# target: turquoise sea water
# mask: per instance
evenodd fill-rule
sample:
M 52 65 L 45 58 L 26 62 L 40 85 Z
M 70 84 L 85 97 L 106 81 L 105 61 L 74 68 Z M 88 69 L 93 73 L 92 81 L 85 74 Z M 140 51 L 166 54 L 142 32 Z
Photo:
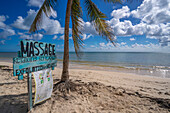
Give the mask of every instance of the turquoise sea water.
M 138 52 L 86 52 L 82 53 L 80 58 L 77 58 L 76 54 L 74 52 L 70 52 L 70 61 L 76 63 L 90 65 L 92 66 L 109 67 L 109 69 L 114 68 L 120 68 L 125 69 L 130 71 L 127 72 L 137 73 L 137 74 L 154 76 L 166 78 L 170 78 L 170 53 L 156 53 Z M 0 61 L 11 61 L 12 63 L 12 57 L 16 57 L 17 55 L 17 53 L 0 53 Z M 61 60 L 63 57 L 63 53 L 61 52 L 57 52 L 57 58 Z

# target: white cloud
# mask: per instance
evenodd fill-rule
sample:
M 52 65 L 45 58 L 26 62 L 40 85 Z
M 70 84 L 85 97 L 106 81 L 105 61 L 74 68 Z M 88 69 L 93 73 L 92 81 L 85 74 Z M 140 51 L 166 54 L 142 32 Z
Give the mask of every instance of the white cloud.
M 18 19 L 15 21 L 14 22 L 12 25 L 13 27 L 24 30 L 29 30 L 30 27 L 35 17 L 37 12 L 35 12 L 35 10 L 30 9 L 27 13 L 27 15 L 24 19 L 22 16 L 18 16 Z
M 131 41 L 135 41 L 137 39 L 133 38 L 128 39 Z
M 111 28 L 113 29 L 113 33 L 117 36 L 125 36 L 126 35 L 127 36 L 132 34 L 133 30 L 132 26 L 133 28 L 133 26 L 131 22 L 132 21 L 126 20 L 124 22 L 120 22 L 120 21 L 116 24 L 112 25 Z
M 24 35 L 24 33 L 20 32 L 16 33 L 19 35 Z
M 95 46 L 94 45 L 90 45 L 90 47 L 94 48 Z
M 63 35 L 59 37 L 59 40 L 64 40 L 64 35 Z M 72 36 L 70 36 L 69 39 L 72 39 Z
M 64 40 L 64 35 L 63 35 L 58 38 Z
M 91 34 L 88 35 L 86 34 L 81 35 L 83 36 L 82 40 L 85 40 L 91 38 L 89 37 L 93 37 L 93 35 Z
M 24 35 L 26 34 L 22 35 L 18 38 L 25 39 L 32 39 L 34 38 L 30 35 Z
M 150 24 L 154 24 L 165 23 L 169 22 L 170 18 L 170 1 L 168 0 L 144 0 L 142 4 L 135 10 L 134 9 L 131 13 L 133 16 L 134 17 L 142 19 L 142 21 L 147 23 Z
M 51 35 L 56 34 L 61 34 L 59 33 L 63 34 L 64 33 L 64 29 L 62 29 L 59 21 L 58 20 L 50 19 L 46 17 L 45 17 L 43 21 L 42 20 L 43 25 L 42 23 L 42 29 L 43 29 L 47 32 L 45 33 Z
M 106 46 L 105 43 L 99 43 L 99 46 L 104 47 Z
M 21 16 L 18 16 L 18 18 L 14 23 L 13 25 L 12 23 L 12 26 L 18 28 L 18 29 L 29 30 L 30 26 L 26 24 L 30 23 L 29 24 L 33 22 L 31 21 L 32 22 L 26 21 L 27 23 L 23 22 L 25 21 Z
M 111 16 L 112 16 L 117 19 L 128 17 L 130 16 L 130 8 L 129 10 L 128 6 L 123 6 L 121 9 L 113 10 L 111 14 Z
M 1 16 L 0 17 L 0 22 L 4 22 L 6 19 L 7 18 L 3 15 Z
M 121 42 L 121 45 L 126 45 L 128 43 L 124 42 Z
M 15 35 L 15 31 L 9 28 L 5 28 L 5 30 L 4 28 L 2 32 L 0 32 L 0 39 L 5 39 L 9 36 Z
M 23 39 L 27 39 L 40 40 L 43 38 L 43 35 L 39 33 L 31 35 L 27 35 L 25 34 L 20 36 L 19 38 Z
M 150 48 L 154 49 L 161 48 L 159 44 L 151 44 L 153 43 L 145 44 L 146 45 L 142 44 L 134 43 L 136 44 L 132 44 L 131 47 L 137 49 L 141 48 L 139 49 L 145 49 L 146 47 L 146 49 Z
M 41 30 L 42 28 L 45 32 L 44 34 L 50 35 L 57 34 L 61 33 L 61 35 L 64 31 L 63 27 L 62 29 L 60 23 L 58 20 L 51 19 L 45 16 L 45 14 L 43 14 L 43 18 L 41 24 L 42 22 L 41 26 Z M 37 11 L 31 9 L 26 13 L 28 14 L 27 17 L 23 18 L 22 16 L 18 16 L 18 19 L 15 21 L 14 22 L 12 25 L 12 26 L 17 28 L 20 29 L 25 30 L 29 30 L 30 27 L 37 13 Z
M 15 31 L 10 27 L 3 22 L 5 22 L 7 18 L 10 18 L 7 16 L 2 15 L 1 17 L 0 15 L 0 39 L 5 39 L 9 36 L 15 35 Z
M 41 40 L 43 37 L 43 35 L 39 33 L 35 34 L 33 34 L 33 39 L 37 40 Z
M 40 8 L 45 0 L 29 0 L 28 2 L 28 6 L 40 7 L 38 8 Z M 48 16 L 52 16 L 54 18 L 58 17 L 57 16 L 56 10 L 55 12 L 52 8 L 50 8 L 51 10 L 51 15 Z
M 5 22 L 7 17 L 3 15 L 1 15 L 0 18 L 0 27 L 1 29 L 6 27 L 6 24 L 3 22 Z
M 113 19 L 107 21 L 109 25 L 113 26 L 114 25 L 115 25 L 120 22 L 120 20 L 115 18 L 111 18 Z
M 44 0 L 29 0 L 28 2 L 28 6 L 41 7 L 42 3 L 43 5 Z
M 82 27 L 80 28 L 79 28 L 82 33 L 85 34 L 98 35 L 98 34 L 95 29 L 95 27 L 91 24 L 93 23 L 88 22 L 84 22 L 81 18 L 79 19 L 83 22 L 81 23 Z
M 161 46 L 170 46 L 170 37 L 169 36 L 165 36 L 160 39 L 159 38 L 159 42 L 161 43 Z
M 115 48 L 113 44 L 110 42 L 106 43 L 108 44 L 103 43 L 99 43 L 100 50 L 101 49 L 106 50 Z
M 53 40 L 57 39 L 57 35 L 54 35 Z
M 121 9 L 113 10 L 111 14 L 114 18 L 108 20 L 108 22 L 113 30 L 113 33 L 117 36 L 123 36 L 142 35 L 146 35 L 147 38 L 152 38 L 156 39 L 161 40 L 162 45 L 168 45 L 170 44 L 166 41 L 170 39 L 166 37 L 170 37 L 170 22 L 169 24 L 170 16 L 170 3 L 166 0 L 162 1 L 162 0 L 155 1 L 157 0 L 144 0 L 143 2 L 136 10 L 130 11 L 128 7 L 127 6 L 123 6 Z M 130 20 L 126 20 L 120 21 L 120 17 L 121 18 L 129 17 L 130 15 L 141 20 L 139 24 L 133 25 L 131 21 Z M 147 18 L 148 16 L 149 15 L 153 18 Z M 120 16 L 118 13 L 122 14 Z M 116 17 L 116 13 L 117 15 L 119 17 Z M 159 16 L 159 17 L 156 16 L 160 15 Z M 163 42 L 164 40 L 165 42 L 165 43 Z
M 147 44 L 141 44 L 137 43 L 130 45 L 125 44 L 127 43 L 118 44 L 120 43 L 116 44 L 119 46 L 116 47 L 112 46 L 110 42 L 108 43 L 99 43 L 95 50 L 92 50 L 92 47 L 91 50 L 92 51 L 113 51 L 111 52 L 115 51 L 124 52 L 124 51 L 129 52 L 170 52 L 167 50 L 170 50 L 170 47 L 166 46 L 167 47 L 163 47 L 159 44 L 155 44 L 151 43 Z
M 147 32 L 147 24 L 143 23 L 138 23 L 140 24 L 137 24 L 133 26 L 132 27 L 133 31 L 132 31 L 131 35 L 145 35 Z
M 4 45 L 5 44 L 5 40 L 1 40 L 0 43 L 0 44 Z

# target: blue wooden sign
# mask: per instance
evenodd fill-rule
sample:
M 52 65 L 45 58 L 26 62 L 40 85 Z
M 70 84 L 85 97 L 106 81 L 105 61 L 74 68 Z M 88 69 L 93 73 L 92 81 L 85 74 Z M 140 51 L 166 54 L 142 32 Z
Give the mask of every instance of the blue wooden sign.
M 57 62 L 56 57 L 57 56 L 36 56 L 34 57 L 29 57 L 25 58 L 21 57 L 17 57 L 13 58 L 13 69 L 14 67 L 13 75 L 16 76 L 16 75 L 18 76 L 22 76 L 24 74 L 30 72 L 28 73 L 38 71 L 43 69 L 55 67 Z
M 20 52 L 21 57 L 26 57 L 41 56 L 50 56 L 55 55 L 55 44 L 46 43 L 34 41 L 28 40 L 24 40 L 20 42 L 21 50 L 21 54 Z
M 57 64 L 57 62 L 55 52 L 55 44 L 46 43 L 42 42 L 40 42 L 29 40 L 23 40 L 20 42 L 20 46 L 21 50 L 19 51 L 18 52 L 18 57 L 13 58 L 13 74 L 14 76 L 18 76 L 18 80 L 22 80 L 23 78 L 23 74 L 26 74 L 27 72 L 28 90 L 28 110 L 31 110 L 32 108 L 32 76 L 31 72 L 34 72 L 42 70 L 49 68 L 53 68 L 51 69 L 54 70 L 54 68 Z
M 40 42 L 29 40 L 22 40 L 20 43 L 21 51 L 18 52 L 18 57 L 13 58 L 13 75 L 15 76 L 17 75 L 19 80 L 22 79 L 23 79 L 23 74 L 28 73 L 29 73 L 42 70 L 47 68 L 51 68 L 54 69 L 54 66 L 55 68 L 57 62 L 55 52 L 55 44 L 46 43 Z

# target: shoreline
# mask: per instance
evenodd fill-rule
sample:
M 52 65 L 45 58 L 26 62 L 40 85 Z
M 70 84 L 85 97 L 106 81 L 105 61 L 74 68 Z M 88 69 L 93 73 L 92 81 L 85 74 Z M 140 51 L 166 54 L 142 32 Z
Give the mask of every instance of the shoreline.
M 79 69 L 90 70 L 88 69 L 93 70 L 100 70 L 105 71 L 118 72 L 123 73 L 134 74 L 138 76 L 144 76 L 160 78 L 169 78 L 170 80 L 170 71 L 169 69 L 170 67 L 168 67 L 168 71 L 166 75 L 165 72 L 167 71 L 163 70 L 156 70 L 157 73 L 155 75 L 154 70 L 146 69 L 142 69 L 131 67 L 130 68 L 122 65 L 122 66 L 111 65 L 101 64 L 97 64 L 97 62 L 85 61 L 80 61 L 70 60 L 70 67 L 68 68 L 73 69 Z M 5 61 L 5 60 L 0 59 L 0 65 L 2 64 L 6 64 L 6 63 L 10 65 L 12 65 L 12 58 L 10 61 L 9 59 Z M 59 68 L 62 68 L 62 61 L 61 59 L 57 59 L 58 63 L 57 61 L 57 66 L 59 66 Z M 155 67 L 157 67 L 156 65 Z

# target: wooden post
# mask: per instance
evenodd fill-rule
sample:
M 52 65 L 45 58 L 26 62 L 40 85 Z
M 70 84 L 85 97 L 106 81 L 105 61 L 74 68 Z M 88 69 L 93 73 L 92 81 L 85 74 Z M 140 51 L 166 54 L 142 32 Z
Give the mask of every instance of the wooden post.
M 27 78 L 28 90 L 28 111 L 31 111 L 32 107 L 32 74 L 30 73 L 27 74 L 28 78 L 27 76 L 28 80 Z
M 19 58 L 20 57 L 21 57 L 20 51 L 17 52 Z
M 18 78 L 18 80 L 23 80 L 23 75 L 19 75 Z
M 54 70 L 54 67 L 52 67 L 52 70 Z

